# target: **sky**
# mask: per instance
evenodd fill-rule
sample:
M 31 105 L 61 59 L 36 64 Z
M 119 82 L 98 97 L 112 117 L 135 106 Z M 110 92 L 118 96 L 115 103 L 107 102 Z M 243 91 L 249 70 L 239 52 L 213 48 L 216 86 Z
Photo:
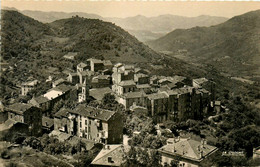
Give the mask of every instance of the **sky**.
M 226 17 L 231 17 L 245 13 L 249 11 L 260 9 L 260 2 L 245 2 L 222 2 L 220 1 L 216 2 L 199 1 L 199 2 L 189 1 L 183 2 L 181 1 L 159 0 L 112 0 L 50 0 L 1 0 L 1 6 L 13 7 L 19 10 L 28 10 L 51 11 L 76 12 L 83 12 L 97 14 L 104 17 L 129 17 L 139 15 L 143 15 L 149 17 L 161 15 L 166 14 L 170 14 L 183 16 L 194 17 L 201 15 L 221 16 Z

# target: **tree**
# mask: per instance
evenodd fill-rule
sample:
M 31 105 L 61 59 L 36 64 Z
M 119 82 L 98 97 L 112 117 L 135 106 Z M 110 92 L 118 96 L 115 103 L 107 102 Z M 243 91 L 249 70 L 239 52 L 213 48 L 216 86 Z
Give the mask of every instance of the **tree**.
M 106 105 L 107 104 L 116 104 L 117 103 L 115 99 L 115 96 L 110 93 L 106 93 L 108 94 L 105 94 L 102 100 L 102 103 Z

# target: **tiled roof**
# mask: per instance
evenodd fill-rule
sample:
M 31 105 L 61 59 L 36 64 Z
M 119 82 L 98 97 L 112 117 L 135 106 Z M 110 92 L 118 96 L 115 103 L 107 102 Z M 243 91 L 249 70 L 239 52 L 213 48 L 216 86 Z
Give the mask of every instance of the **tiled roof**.
M 104 60 L 103 63 L 105 66 L 112 66 L 113 65 L 111 61 L 109 60 Z
M 22 114 L 26 111 L 32 107 L 34 107 L 30 104 L 20 103 L 17 103 L 10 105 L 6 107 L 8 111 L 9 110 L 10 112 L 10 110 L 18 114 Z
M 74 88 L 73 87 L 73 86 L 68 85 L 64 84 L 62 84 L 54 88 L 51 89 L 54 90 L 65 92 L 64 93 L 69 91 Z
M 96 73 L 93 71 L 83 71 L 79 73 L 81 74 L 79 75 L 86 76 L 92 76 Z
M 92 78 L 92 80 L 99 80 L 97 79 L 109 80 L 110 79 L 110 75 L 99 75 L 97 76 Z
M 82 68 L 87 67 L 87 64 L 86 64 L 82 62 L 78 64 L 77 67 Z
M 58 118 L 67 117 L 68 115 L 71 111 L 71 110 L 66 108 L 62 108 L 57 112 L 56 112 L 54 116 Z
M 122 81 L 118 84 L 121 86 L 129 86 L 136 85 L 134 81 L 132 80 L 124 80 L 126 81 Z
M 123 66 L 123 64 L 122 63 L 118 63 L 113 66 L 117 68 Z
M 217 148 L 216 147 L 205 144 L 203 145 L 201 142 L 190 139 L 178 139 L 180 140 L 172 143 L 174 144 L 169 144 L 162 147 L 158 150 L 160 151 L 167 154 L 180 156 L 183 158 L 189 159 L 195 161 L 200 161 L 206 156 L 217 150 Z M 201 154 L 202 152 L 202 156 L 201 158 Z
M 127 99 L 134 98 L 147 97 L 146 93 L 145 93 L 141 91 L 142 92 L 131 92 L 123 94 L 123 97 L 124 95 Z
M 121 144 L 117 144 L 113 145 L 105 145 L 105 148 L 103 148 L 91 163 L 93 165 L 111 166 L 120 166 L 124 161 L 124 154 L 129 150 L 129 146 L 119 145 Z M 109 157 L 114 162 L 109 162 L 108 159 Z
M 200 85 L 208 81 L 208 79 L 204 78 L 199 78 L 197 79 L 193 79 L 193 81 L 197 83 L 199 85 Z
M 37 80 L 32 80 L 34 81 L 29 81 L 25 83 L 21 84 L 24 86 L 33 86 L 37 85 L 39 81 Z
M 52 119 L 48 117 L 43 116 L 42 119 L 42 126 L 50 128 L 51 127 L 54 125 L 54 119 Z
M 105 94 L 110 93 L 112 93 L 112 90 L 108 87 L 104 87 L 106 88 L 100 88 L 90 89 L 89 91 L 89 95 L 93 97 L 94 99 L 98 100 L 102 100 Z
M 177 88 L 179 89 L 166 90 L 165 92 L 169 95 L 179 95 L 189 93 L 191 93 L 194 88 L 195 87 L 185 86 L 187 87 Z
M 53 83 L 57 85 L 58 84 L 63 83 L 61 82 L 65 82 L 66 81 L 62 78 L 61 78 L 57 80 L 53 82 Z
M 42 96 L 34 97 L 31 99 L 33 100 L 39 104 L 45 103 L 49 101 L 49 99 L 48 98 L 41 95 Z
M 205 89 L 201 88 L 200 89 L 196 89 L 197 92 L 202 93 L 206 93 L 204 94 L 209 93 L 211 93 Z
M 103 61 L 98 59 L 91 58 L 86 61 L 92 61 L 94 63 L 103 63 Z
M 69 73 L 69 75 L 74 76 L 78 76 L 78 73 Z
M 107 121 L 117 112 L 113 111 L 112 111 L 101 109 L 88 106 L 85 106 L 83 103 L 82 105 L 78 105 L 75 109 L 70 112 L 76 114 L 83 116 L 92 118 L 101 120 L 106 121 Z
M 50 100 L 54 99 L 62 95 L 63 94 L 65 94 L 63 92 L 59 90 L 54 90 L 52 89 L 48 91 L 48 92 L 43 95 L 45 97 L 49 99 Z
M 63 56 L 63 57 L 67 59 L 74 60 L 74 57 L 77 56 L 78 53 L 76 52 L 68 52 L 67 54 Z
M 160 92 L 162 93 L 156 93 L 150 94 L 148 95 L 148 99 L 159 99 L 168 98 L 168 95 L 164 92 Z
M 152 87 L 148 84 L 139 84 L 141 85 L 137 85 L 135 86 L 139 89 L 144 88 L 148 88 Z
M 134 69 L 136 67 L 133 65 L 125 65 L 125 69 L 127 70 Z

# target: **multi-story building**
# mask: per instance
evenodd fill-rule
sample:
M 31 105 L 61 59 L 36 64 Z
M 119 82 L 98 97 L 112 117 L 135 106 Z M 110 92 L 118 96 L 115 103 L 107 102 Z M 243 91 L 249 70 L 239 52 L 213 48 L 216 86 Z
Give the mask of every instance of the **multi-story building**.
M 150 82 L 150 77 L 148 75 L 140 73 L 136 74 L 134 74 L 134 81 L 138 84 L 149 84 Z
M 118 84 L 114 84 L 112 87 L 112 89 L 116 94 L 121 95 L 129 92 L 133 92 L 136 91 L 136 83 L 132 80 L 124 80 L 126 81 L 122 81 Z
M 79 83 L 79 78 L 78 73 L 69 73 L 68 77 L 67 78 L 68 82 L 69 82 L 75 85 L 75 84 Z
M 159 123 L 164 121 L 168 119 L 168 104 L 169 106 L 168 99 L 168 95 L 164 92 L 160 93 L 156 93 L 150 94 L 147 96 L 147 105 L 148 113 L 152 118 L 153 116 L 154 121 Z
M 80 137 L 86 138 L 93 141 L 102 143 L 113 144 L 118 144 L 122 143 L 123 139 L 123 124 L 122 115 L 118 112 L 101 109 L 95 108 L 88 106 L 82 105 L 77 106 L 74 110 L 69 110 L 61 112 L 56 113 L 55 118 L 55 129 L 58 129 L 70 134 L 74 134 Z M 59 114 L 63 117 L 64 121 L 58 120 Z M 59 125 L 56 124 L 59 123 Z
M 135 106 L 139 106 L 146 107 L 147 103 L 147 96 L 145 92 L 141 91 L 139 92 L 132 92 L 126 93 L 122 95 L 117 97 L 116 99 L 118 102 L 119 103 L 125 106 L 125 109 L 129 109 L 130 107 L 134 105 Z
M 16 103 L 6 107 L 5 109 L 8 113 L 8 119 L 25 124 L 26 124 L 28 128 L 28 132 L 32 135 L 37 136 L 41 135 L 42 131 L 42 113 L 41 109 L 30 104 L 20 103 Z
M 216 83 L 214 81 L 206 79 L 207 78 L 199 78 L 197 79 L 193 79 L 192 82 L 192 86 L 196 88 L 203 88 L 209 91 L 211 94 L 210 96 L 211 100 L 213 103 L 214 105 L 215 99 L 215 89 Z
M 21 87 L 21 93 L 23 96 L 28 94 L 28 92 L 29 92 L 36 87 L 36 85 L 40 82 L 37 80 L 32 80 L 34 81 L 30 81 L 22 84 Z
M 109 75 L 99 75 L 94 77 L 93 77 L 91 81 L 91 88 L 100 88 L 107 87 L 111 87 L 111 76 Z

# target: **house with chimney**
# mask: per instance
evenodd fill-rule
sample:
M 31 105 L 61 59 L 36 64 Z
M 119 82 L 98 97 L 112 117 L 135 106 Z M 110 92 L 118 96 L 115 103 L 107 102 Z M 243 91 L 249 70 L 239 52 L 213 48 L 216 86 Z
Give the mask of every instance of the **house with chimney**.
M 163 165 L 167 164 L 170 165 L 172 160 L 178 162 L 178 166 L 181 167 L 198 167 L 202 165 L 209 157 L 214 156 L 218 150 L 217 147 L 212 146 L 207 144 L 206 140 L 197 141 L 189 138 L 182 138 L 178 137 L 177 139 L 171 138 L 167 140 L 167 144 L 162 147 L 158 150 L 161 155 L 161 164 Z
M 91 166 L 99 167 L 102 166 L 122 166 L 125 161 L 124 156 L 125 158 L 126 152 L 127 152 L 131 149 L 129 148 L 131 147 L 120 144 L 111 144 L 107 145 L 103 145 L 105 146 L 103 148 L 91 163 Z

